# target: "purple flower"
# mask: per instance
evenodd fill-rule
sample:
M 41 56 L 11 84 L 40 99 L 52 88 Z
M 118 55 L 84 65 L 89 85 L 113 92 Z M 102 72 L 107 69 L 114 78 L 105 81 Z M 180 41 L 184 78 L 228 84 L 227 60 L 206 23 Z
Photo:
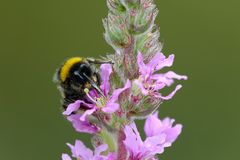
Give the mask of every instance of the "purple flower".
M 157 136 L 162 134 L 166 136 L 164 147 L 169 147 L 177 138 L 180 134 L 182 130 L 182 125 L 180 124 L 176 124 L 174 127 L 173 124 L 175 121 L 174 119 L 166 118 L 162 120 L 161 121 L 158 117 L 158 112 L 156 112 L 148 117 L 145 122 L 144 129 L 146 136 L 149 137 Z
M 133 123 L 125 127 L 124 132 L 125 132 L 126 138 L 123 142 L 124 142 L 126 148 L 129 153 L 129 160 L 140 160 L 149 159 L 154 157 L 154 155 L 163 153 L 164 149 L 163 151 L 162 143 L 163 144 L 165 140 L 165 136 L 163 135 L 155 136 L 151 137 L 147 137 L 145 141 L 143 142 L 137 129 L 135 123 Z
M 138 131 L 136 127 L 135 123 L 133 123 L 125 127 L 124 131 L 126 136 L 126 138 L 124 142 L 126 148 L 129 153 L 129 158 L 130 160 L 134 160 L 138 159 L 138 160 L 155 158 L 153 157 L 157 154 L 161 154 L 164 152 L 164 148 L 167 147 L 171 146 L 171 145 L 176 139 L 181 132 L 182 125 L 177 125 L 174 127 L 172 127 L 174 120 L 167 118 L 162 121 L 161 120 L 157 118 L 157 113 L 153 114 L 155 115 L 152 115 L 146 120 L 145 127 L 144 127 L 147 138 L 143 142 Z
M 119 104 L 117 103 L 119 95 L 123 92 L 131 87 L 131 82 L 128 80 L 123 88 L 120 88 L 113 91 L 111 95 L 109 92 L 110 92 L 110 86 L 109 79 L 110 75 L 112 72 L 112 66 L 109 64 L 102 64 L 100 68 L 101 69 L 101 73 L 102 83 L 99 91 L 93 90 L 89 91 L 86 89 L 85 91 L 87 96 L 92 103 L 87 103 L 81 100 L 78 100 L 73 103 L 71 103 L 63 113 L 65 115 L 69 115 L 73 112 L 76 111 L 83 105 L 89 108 L 81 115 L 80 120 L 82 121 L 86 121 L 86 117 L 93 114 L 95 111 L 99 110 L 109 114 L 113 113 L 119 109 Z
M 73 157 L 77 159 L 86 160 L 114 160 L 114 157 L 112 153 L 106 156 L 100 154 L 105 151 L 106 151 L 108 147 L 107 146 L 106 144 L 103 144 L 97 147 L 96 147 L 94 152 L 90 149 L 85 146 L 80 140 L 76 140 L 75 143 L 75 145 L 67 144 L 71 150 L 72 154 L 72 158 Z M 66 154 L 62 154 L 62 160 L 72 160 L 70 156 Z
M 151 95 L 157 98 L 161 98 L 162 99 L 167 100 L 171 99 L 178 90 L 182 87 L 181 85 L 177 85 L 174 91 L 172 91 L 169 95 L 165 96 L 162 96 L 158 91 L 162 89 L 166 86 L 169 86 L 173 84 L 174 80 L 175 79 L 182 80 L 186 80 L 187 76 L 177 74 L 172 71 L 162 74 L 158 73 L 154 73 L 165 67 L 169 67 L 172 66 L 174 60 L 174 56 L 173 54 L 166 58 L 162 53 L 158 52 L 155 55 L 147 64 L 144 63 L 142 54 L 139 52 L 137 57 L 137 61 L 139 69 L 140 74 L 139 78 L 135 82 L 141 90 L 142 94 L 147 95 Z

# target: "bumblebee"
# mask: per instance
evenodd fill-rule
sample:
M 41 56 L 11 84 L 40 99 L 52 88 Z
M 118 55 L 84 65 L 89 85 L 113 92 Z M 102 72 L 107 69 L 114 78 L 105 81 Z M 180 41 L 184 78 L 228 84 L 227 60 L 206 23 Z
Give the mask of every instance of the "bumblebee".
M 112 63 L 109 61 L 99 60 L 91 59 L 93 58 L 72 57 L 67 60 L 58 68 L 54 77 L 54 82 L 58 83 L 58 89 L 59 89 L 61 93 L 63 98 L 62 103 L 63 108 L 66 109 L 66 108 L 69 104 L 74 102 L 77 100 L 84 100 L 86 99 L 86 95 L 84 91 L 86 88 L 90 90 L 94 88 L 95 89 L 100 92 L 99 88 L 100 82 L 100 76 L 98 71 L 96 67 L 96 64 L 108 63 Z

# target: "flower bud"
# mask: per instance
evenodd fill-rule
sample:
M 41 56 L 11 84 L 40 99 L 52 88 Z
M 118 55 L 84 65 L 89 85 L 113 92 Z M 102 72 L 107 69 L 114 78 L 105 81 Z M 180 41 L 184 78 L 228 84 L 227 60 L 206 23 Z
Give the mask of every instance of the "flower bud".
M 156 7 L 155 3 L 154 5 L 154 0 L 141 0 L 141 6 L 145 9 L 149 7 Z
M 160 36 L 159 30 L 157 30 L 152 33 L 151 32 L 147 34 L 140 35 L 137 40 L 136 43 L 136 48 L 143 53 L 145 53 L 145 57 L 147 57 L 147 59 L 146 59 L 147 61 L 149 57 L 150 59 L 157 51 L 161 51 L 162 47 L 162 45 L 158 40 Z
M 123 19 L 119 16 L 114 15 L 114 14 L 109 13 L 108 18 L 103 20 L 104 27 L 106 32 L 105 33 L 105 38 L 108 43 L 114 48 L 118 47 L 123 48 L 125 48 L 130 45 L 131 41 L 131 37 L 128 32 L 128 30 L 125 24 Z
M 140 0 L 121 0 L 122 4 L 123 4 L 129 9 L 135 9 L 139 8 L 141 3 Z
M 121 12 L 119 13 L 124 12 L 126 11 L 126 9 L 122 3 L 118 0 L 107 0 L 107 5 L 110 11 L 115 12 L 113 13 Z
M 150 7 L 146 9 L 136 10 L 132 10 L 130 11 L 128 16 L 129 26 L 130 33 L 137 34 L 141 34 L 147 31 L 148 30 L 152 29 L 152 28 L 154 25 L 154 21 L 158 12 L 158 10 L 154 8 Z

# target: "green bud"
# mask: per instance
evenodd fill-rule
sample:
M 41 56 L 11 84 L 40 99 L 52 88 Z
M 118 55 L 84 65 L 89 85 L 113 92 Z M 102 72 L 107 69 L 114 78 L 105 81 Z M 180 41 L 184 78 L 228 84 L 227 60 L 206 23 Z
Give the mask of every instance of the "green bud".
M 109 13 L 108 18 L 104 19 L 103 22 L 106 33 L 105 31 L 105 38 L 108 43 L 114 48 L 118 47 L 120 48 L 124 48 L 128 46 L 131 42 L 131 37 L 129 34 L 128 29 L 127 29 L 123 19 L 119 16 L 117 16 L 113 14 Z
M 159 30 L 157 30 L 152 33 L 151 32 L 146 34 L 141 35 L 140 34 L 137 38 L 135 49 L 137 52 L 137 50 L 142 52 L 146 54 L 146 58 L 147 57 L 151 58 L 151 53 L 156 53 L 156 52 L 161 50 L 162 49 L 162 45 L 161 44 L 158 40 L 160 35 Z
M 141 6 L 145 9 L 150 7 L 154 7 L 155 9 L 156 5 L 154 4 L 154 0 L 141 0 Z
M 137 84 L 136 85 L 135 80 L 133 80 L 132 87 L 132 91 L 131 92 L 133 96 L 137 96 L 137 95 L 141 94 L 141 91 Z
M 139 111 L 134 112 L 131 114 L 131 118 L 132 120 L 137 119 L 144 119 L 153 113 L 159 108 L 160 104 L 160 103 L 157 105 L 152 106 L 154 105 L 145 104 L 147 105 L 143 108 L 148 108 L 146 109 L 142 109 L 142 110 L 138 108 L 136 109 Z
M 141 34 L 147 31 L 147 30 L 151 30 L 154 25 L 154 23 L 156 16 L 158 12 L 158 10 L 154 8 L 151 7 L 147 9 L 143 9 L 136 11 L 137 10 L 132 10 L 130 11 L 128 16 L 129 26 L 130 33 L 137 34 Z
M 110 11 L 114 12 L 112 13 L 117 13 L 117 12 L 121 13 L 126 11 L 126 9 L 124 5 L 119 1 L 121 0 L 107 0 L 107 5 Z
M 124 4 L 126 8 L 131 9 L 136 9 L 140 7 L 141 1 L 142 0 L 121 0 L 122 4 Z

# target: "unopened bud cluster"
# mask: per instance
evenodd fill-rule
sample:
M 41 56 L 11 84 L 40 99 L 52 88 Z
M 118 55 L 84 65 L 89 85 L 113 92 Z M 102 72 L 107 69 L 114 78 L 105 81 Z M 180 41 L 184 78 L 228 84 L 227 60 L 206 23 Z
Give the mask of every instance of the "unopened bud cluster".
M 152 0 L 107 0 L 109 10 L 108 17 L 103 20 L 105 31 L 105 38 L 108 44 L 112 46 L 118 53 L 119 57 L 122 57 L 122 60 L 120 60 L 119 64 L 122 64 L 125 69 L 125 75 L 130 78 L 133 78 L 134 75 L 137 75 L 136 64 L 136 55 L 138 51 L 144 53 L 144 59 L 150 58 L 157 52 L 161 51 L 162 46 L 159 42 L 159 31 L 157 27 L 154 22 L 157 16 L 158 10 Z M 119 59 L 118 56 L 116 61 Z

